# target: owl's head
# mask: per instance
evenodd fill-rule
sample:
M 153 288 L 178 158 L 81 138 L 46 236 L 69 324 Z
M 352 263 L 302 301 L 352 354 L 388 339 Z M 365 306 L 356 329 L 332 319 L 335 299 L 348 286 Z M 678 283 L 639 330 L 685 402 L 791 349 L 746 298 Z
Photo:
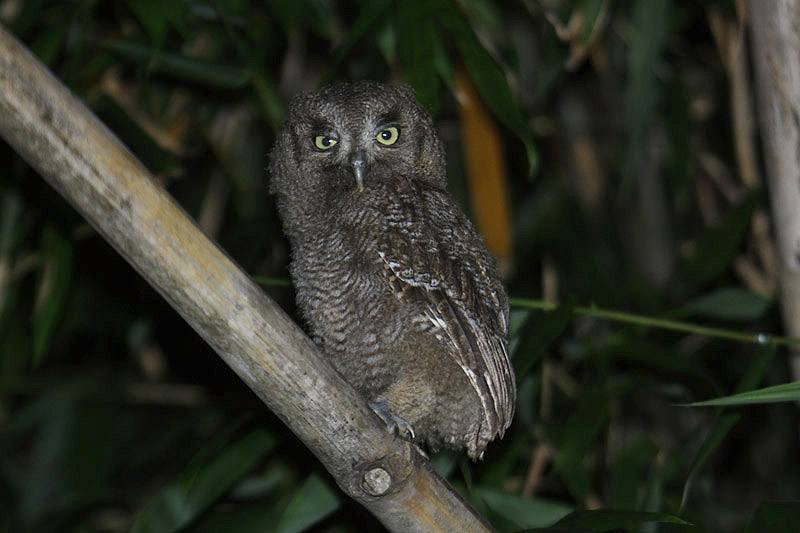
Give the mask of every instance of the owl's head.
M 444 151 L 430 117 L 416 100 L 413 90 L 406 86 L 390 86 L 371 81 L 332 85 L 315 92 L 298 95 L 291 102 L 287 120 L 277 138 L 270 158 L 271 188 L 279 203 L 292 202 L 295 210 L 320 209 L 331 196 L 368 194 L 371 188 L 379 187 L 383 190 L 410 180 L 441 188 L 445 187 Z

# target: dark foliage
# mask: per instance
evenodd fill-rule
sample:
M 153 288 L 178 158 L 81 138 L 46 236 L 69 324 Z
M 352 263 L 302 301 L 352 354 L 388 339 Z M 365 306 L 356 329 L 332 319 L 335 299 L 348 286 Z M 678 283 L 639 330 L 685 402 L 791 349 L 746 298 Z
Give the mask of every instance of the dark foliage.
M 760 164 L 743 156 L 741 145 L 758 154 L 755 133 L 738 128 L 730 103 L 745 88 L 728 74 L 746 21 L 731 2 L 568 0 L 497 2 L 486 0 L 274 0 L 270 2 L 133 0 L 126 2 L 7 0 L 0 3 L 1 20 L 122 139 L 194 218 L 290 312 L 293 292 L 285 286 L 288 249 L 266 189 L 264 165 L 290 95 L 335 79 L 410 82 L 434 117 L 447 147 L 451 186 L 491 244 L 513 235 L 510 246 L 496 245 L 512 298 L 512 348 L 520 393 L 515 421 L 503 441 L 492 444 L 479 465 L 448 453 L 433 457 L 434 465 L 502 532 L 538 527 L 574 531 L 798 531 L 799 504 L 800 492 L 798 413 L 792 402 L 699 407 L 681 405 L 791 382 L 782 338 L 755 343 L 759 333 L 781 333 L 767 203 L 758 177 Z M 159 297 L 65 202 L 2 142 L 0 149 L 0 531 L 369 531 L 381 528 L 365 511 L 342 496 L 326 472 Z M 500 147 L 501 161 L 470 182 L 470 136 Z M 481 110 L 465 101 L 469 90 L 481 97 L 489 121 L 469 120 Z M 476 194 L 475 180 L 499 180 L 501 192 Z M 778 400 L 800 399 L 797 388 L 784 387 Z

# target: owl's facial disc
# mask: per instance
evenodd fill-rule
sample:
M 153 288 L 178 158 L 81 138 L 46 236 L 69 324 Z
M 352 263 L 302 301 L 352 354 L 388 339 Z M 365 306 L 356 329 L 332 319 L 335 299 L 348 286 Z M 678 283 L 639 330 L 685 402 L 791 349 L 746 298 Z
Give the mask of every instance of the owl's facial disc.
M 352 168 L 356 181 L 358 191 L 361 192 L 364 190 L 364 176 L 366 165 L 366 155 L 363 150 L 357 150 L 350 155 L 348 160 Z

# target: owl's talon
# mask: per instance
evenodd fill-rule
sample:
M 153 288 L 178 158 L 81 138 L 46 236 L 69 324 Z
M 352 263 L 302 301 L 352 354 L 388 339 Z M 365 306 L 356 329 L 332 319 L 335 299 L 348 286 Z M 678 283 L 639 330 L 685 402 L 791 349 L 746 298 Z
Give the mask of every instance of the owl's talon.
M 413 441 L 415 438 L 415 433 L 413 427 L 404 419 L 398 415 L 392 412 L 385 400 L 368 403 L 370 407 L 386 425 L 389 432 L 394 435 L 398 435 L 405 439 Z

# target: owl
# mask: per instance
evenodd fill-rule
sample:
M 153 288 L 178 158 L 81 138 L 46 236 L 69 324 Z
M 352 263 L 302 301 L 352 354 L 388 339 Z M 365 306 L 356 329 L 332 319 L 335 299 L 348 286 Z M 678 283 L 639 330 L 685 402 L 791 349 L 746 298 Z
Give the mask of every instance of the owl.
M 334 85 L 295 97 L 270 155 L 270 186 L 291 250 L 290 270 L 299 309 L 316 344 L 343 378 L 356 388 L 391 431 L 435 452 L 442 446 L 466 450 L 471 460 L 481 459 L 488 443 L 507 430 L 515 410 L 516 386 L 507 346 L 508 300 L 493 259 L 477 232 L 447 191 L 444 148 L 427 113 L 417 101 L 412 88 L 364 81 Z

